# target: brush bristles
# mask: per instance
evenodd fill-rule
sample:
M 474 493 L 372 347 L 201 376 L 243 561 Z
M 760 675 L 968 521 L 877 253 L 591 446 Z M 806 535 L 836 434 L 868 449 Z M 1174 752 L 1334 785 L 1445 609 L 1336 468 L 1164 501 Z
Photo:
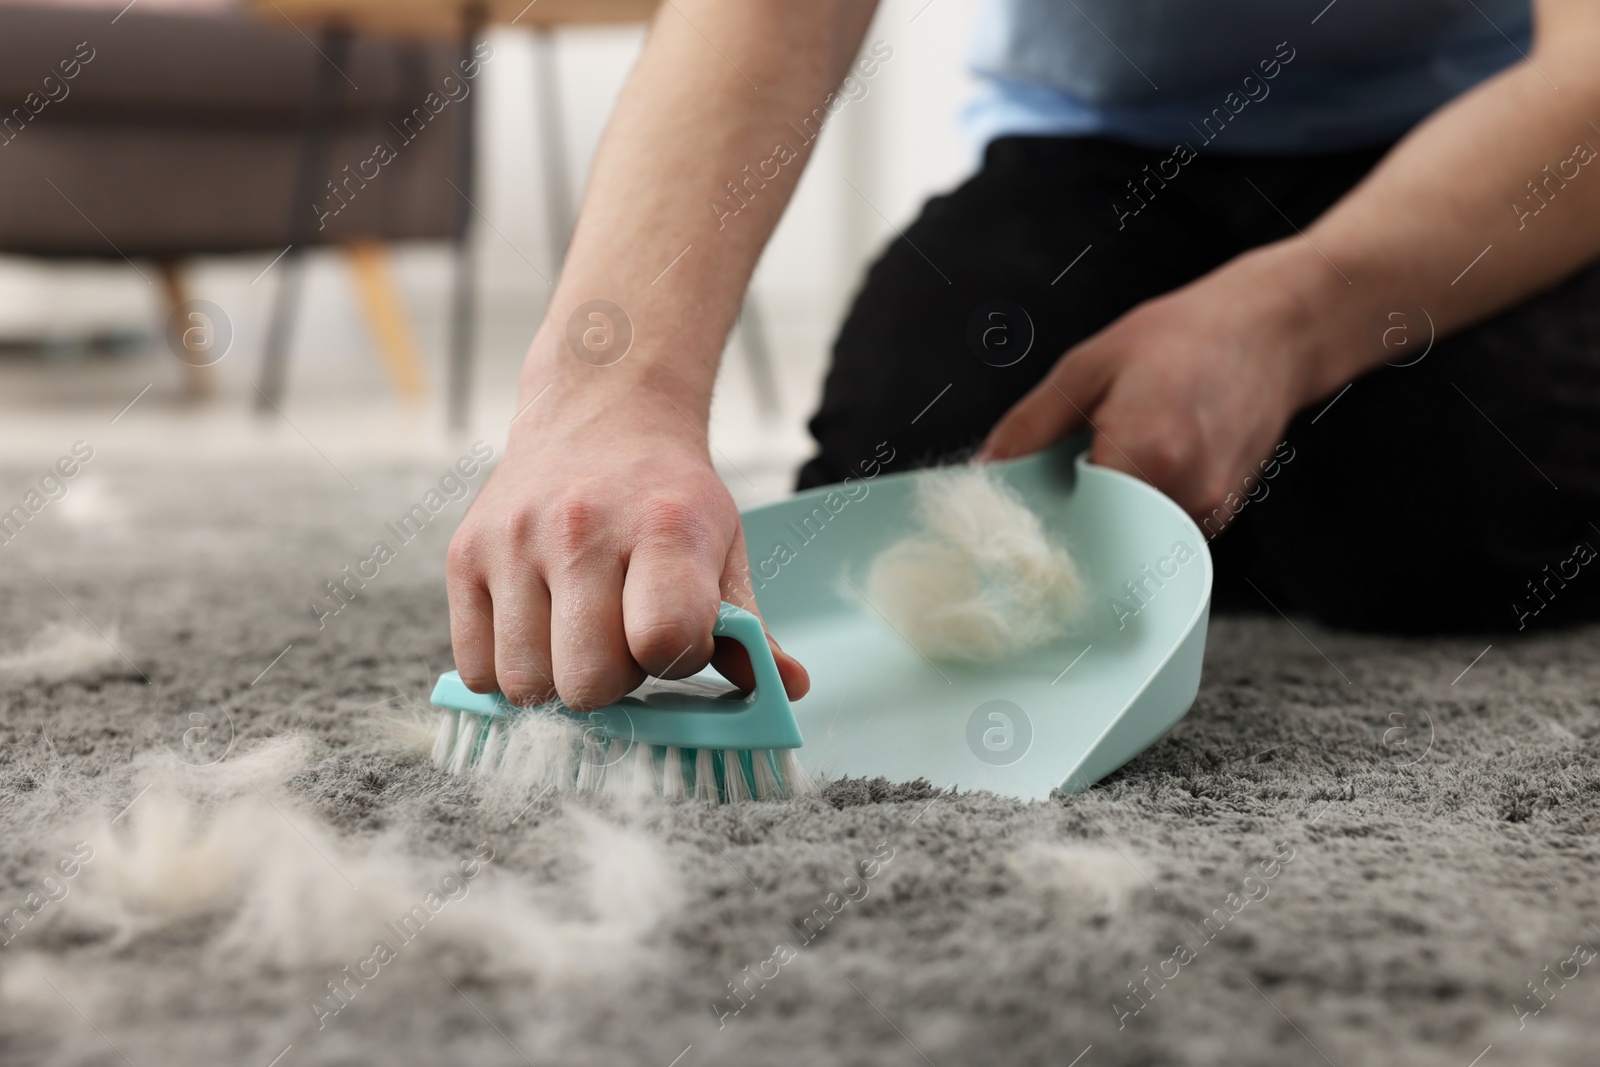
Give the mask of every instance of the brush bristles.
M 460 717 L 460 725 L 448 767 L 449 772 L 456 775 L 465 774 L 477 756 L 478 744 L 484 729 L 483 717 L 464 713 Z
M 481 776 L 491 775 L 500 768 L 504 753 L 506 730 L 500 719 L 496 718 L 489 725 L 484 735 L 481 752 L 475 764 L 476 771 Z
M 448 766 L 455 744 L 461 713 L 447 708 L 443 713 L 440 726 L 433 749 L 432 758 L 435 767 L 443 770 Z
M 791 797 L 813 794 L 818 791 L 818 783 L 802 768 L 795 749 L 775 749 L 779 778 L 783 787 Z
M 722 754 L 724 793 L 728 803 L 736 803 L 752 799 L 752 797 L 738 750 L 724 750 Z
M 794 750 L 734 750 L 694 749 L 638 743 L 606 737 L 562 714 L 533 711 L 511 720 L 444 709 L 432 754 L 434 766 L 448 773 L 560 792 L 607 793 L 632 797 L 658 795 L 666 799 L 732 803 L 781 799 L 816 792 L 817 786 L 801 766 Z
M 752 751 L 752 760 L 754 795 L 757 800 L 777 799 L 783 796 L 782 785 L 773 768 L 767 750 Z
M 694 794 L 696 799 L 716 802 L 719 798 L 719 791 L 712 749 L 697 749 L 694 763 L 695 769 L 695 777 Z
M 622 746 L 624 751 L 620 758 L 616 758 L 608 773 L 606 785 L 607 790 L 630 798 L 648 796 L 658 792 L 654 756 L 651 745 L 623 742 L 618 740 L 613 742 L 613 746 Z
M 598 792 L 603 789 L 605 782 L 610 741 L 602 736 L 592 733 L 584 737 L 577 776 L 576 789 L 580 792 Z
M 681 750 L 676 747 L 669 746 L 664 748 L 663 761 L 662 796 L 670 801 L 683 799 L 685 792 Z

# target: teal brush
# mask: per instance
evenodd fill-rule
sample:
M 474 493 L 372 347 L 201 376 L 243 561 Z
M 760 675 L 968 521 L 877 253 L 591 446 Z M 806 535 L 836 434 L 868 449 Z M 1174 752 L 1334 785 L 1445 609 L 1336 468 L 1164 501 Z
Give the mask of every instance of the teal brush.
M 500 693 L 481 694 L 470 691 L 454 670 L 439 677 L 431 702 L 444 712 L 432 755 L 436 766 L 454 774 L 474 773 L 526 782 L 532 788 L 663 796 L 727 802 L 782 798 L 815 790 L 794 752 L 803 742 L 760 621 L 752 613 L 723 602 L 713 632 L 737 640 L 748 653 L 756 683 L 754 691 L 744 696 L 662 690 L 634 694 L 597 711 L 580 713 L 558 703 L 528 708 L 515 706 Z

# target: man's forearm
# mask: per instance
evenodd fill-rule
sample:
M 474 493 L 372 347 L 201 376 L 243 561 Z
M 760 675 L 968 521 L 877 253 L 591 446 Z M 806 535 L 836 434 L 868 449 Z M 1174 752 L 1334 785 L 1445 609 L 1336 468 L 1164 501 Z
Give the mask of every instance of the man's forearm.
M 1600 254 L 1600 66 L 1600 20 L 1585 15 L 1578 26 L 1546 27 L 1529 62 L 1520 63 L 1439 111 L 1405 138 L 1368 177 L 1299 237 L 1287 240 L 1275 253 L 1295 262 L 1304 319 L 1319 348 L 1313 394 L 1324 394 L 1386 359 L 1397 358 L 1379 344 L 1388 312 L 1421 306 L 1440 335 L 1462 328 L 1557 282 Z
M 522 377 L 525 397 L 553 383 L 558 390 L 661 391 L 688 416 L 703 423 L 720 352 L 760 253 L 787 203 L 828 112 L 826 101 L 858 50 L 874 5 L 868 0 L 800 4 L 774 0 L 667 0 L 653 23 L 645 49 L 616 107 L 597 154 L 569 256 Z M 567 321 L 579 306 L 599 298 L 619 306 L 630 319 L 635 339 L 624 361 L 598 369 L 566 352 Z

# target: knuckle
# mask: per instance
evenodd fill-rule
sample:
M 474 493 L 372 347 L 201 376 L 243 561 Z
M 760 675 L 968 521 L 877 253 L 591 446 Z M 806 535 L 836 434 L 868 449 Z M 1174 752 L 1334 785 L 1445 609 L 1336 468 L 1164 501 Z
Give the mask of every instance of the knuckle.
M 560 672 L 556 687 L 563 702 L 572 709 L 582 711 L 595 709 L 615 701 L 634 688 L 629 679 L 631 672 L 614 665 L 592 664 L 567 667 Z
M 524 546 L 532 542 L 537 528 L 536 517 L 530 508 L 516 508 L 502 515 L 497 521 L 494 532 L 496 540 L 505 545 Z
M 514 704 L 524 705 L 549 701 L 554 689 L 549 677 L 531 668 L 504 668 L 498 673 L 498 683 L 500 691 Z
M 1229 494 L 1225 488 L 1216 483 L 1212 483 L 1187 498 L 1176 501 L 1192 516 L 1211 520 L 1214 527 L 1224 525 L 1231 516 L 1224 506 Z
M 446 553 L 447 574 L 455 578 L 469 577 L 476 572 L 483 558 L 482 541 L 474 526 L 470 524 L 463 524 L 456 531 L 451 540 Z
M 453 659 L 462 680 L 471 691 L 482 693 L 493 692 L 496 683 L 492 636 L 479 630 L 474 619 L 453 608 L 451 617 Z
M 550 509 L 542 525 L 543 536 L 556 551 L 568 556 L 577 554 L 592 545 L 599 537 L 605 521 L 603 509 L 592 501 L 580 498 L 568 498 L 556 502 Z
M 493 661 L 481 656 L 462 656 L 458 654 L 456 658 L 458 672 L 464 684 L 473 692 L 486 693 L 494 691 L 497 686 L 497 679 Z
M 1030 398 L 1025 398 L 1019 405 L 1005 415 L 990 431 L 990 439 L 1002 456 L 1010 456 L 1013 451 L 1038 437 L 1044 420 L 1043 404 Z
M 750 566 L 742 561 L 730 574 L 726 575 L 721 585 L 721 599 L 737 605 L 759 615 L 754 583 Z
M 1172 437 L 1163 437 L 1147 444 L 1142 450 L 1152 477 L 1159 480 L 1170 480 L 1181 471 L 1185 458 L 1179 443 Z
M 1228 501 L 1237 495 L 1234 487 L 1225 476 L 1219 473 L 1205 482 L 1201 491 L 1198 495 L 1198 505 L 1207 512 L 1222 508 Z
M 653 497 L 642 502 L 639 509 L 640 528 L 645 534 L 653 539 L 685 544 L 693 544 L 704 537 L 705 523 L 701 510 L 688 501 L 675 497 Z
M 684 613 L 651 617 L 627 623 L 627 637 L 630 650 L 638 663 L 653 673 L 674 669 L 687 669 L 690 674 L 702 667 L 709 658 L 709 647 L 699 663 L 694 663 L 696 646 L 710 646 L 711 624 Z
M 1162 433 L 1138 442 L 1137 447 L 1141 465 L 1153 482 L 1170 486 L 1182 480 L 1185 473 L 1190 467 L 1197 451 L 1194 436 L 1187 427 L 1179 423 L 1169 424 Z

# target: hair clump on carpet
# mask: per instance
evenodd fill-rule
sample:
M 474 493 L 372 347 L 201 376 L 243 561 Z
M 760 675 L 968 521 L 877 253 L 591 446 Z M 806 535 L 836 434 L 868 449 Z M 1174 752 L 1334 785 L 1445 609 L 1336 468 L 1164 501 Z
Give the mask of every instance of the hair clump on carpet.
M 86 680 L 124 672 L 132 673 L 131 667 L 122 660 L 115 647 L 117 636 L 114 628 L 108 636 L 103 636 L 89 626 L 55 622 L 43 627 L 34 638 L 18 651 L 0 656 L 0 675 L 31 682 L 55 682 L 70 679 Z

